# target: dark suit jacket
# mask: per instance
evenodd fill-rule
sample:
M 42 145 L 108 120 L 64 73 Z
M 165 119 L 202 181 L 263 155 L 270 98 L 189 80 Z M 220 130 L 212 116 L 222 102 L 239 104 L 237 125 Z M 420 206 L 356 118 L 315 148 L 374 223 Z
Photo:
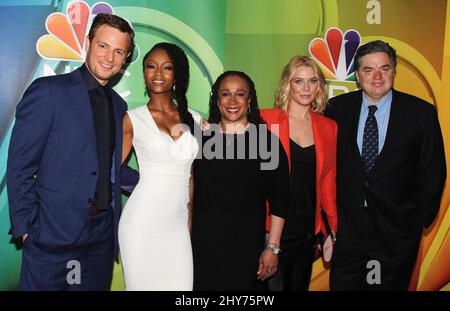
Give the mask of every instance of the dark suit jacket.
M 323 218 L 321 214 L 321 210 L 325 211 L 330 226 L 333 231 L 337 231 L 337 226 L 338 220 L 336 210 L 336 143 L 338 130 L 335 122 L 317 113 L 311 111 L 311 116 L 317 163 L 316 164 L 316 202 L 315 225 L 315 234 L 322 232 L 326 237 L 327 231 Z M 274 125 L 278 125 L 278 134 L 281 142 L 288 157 L 289 167 L 291 167 L 290 144 L 289 121 L 289 116 L 284 112 L 276 107 L 272 109 L 261 109 L 261 115 L 268 125 L 269 129 Z
M 337 157 L 337 200 L 339 224 L 336 251 L 348 252 L 355 241 L 360 228 L 357 216 L 366 197 L 367 199 L 367 208 L 375 227 L 378 239 L 388 254 L 394 255 L 418 242 L 421 236 L 422 228 L 427 227 L 432 223 L 439 209 L 441 196 L 446 176 L 446 167 L 443 140 L 435 107 L 419 98 L 393 90 L 392 104 L 385 143 L 369 175 L 365 176 L 363 168 L 363 161 L 357 145 L 357 134 L 360 111 L 362 103 L 362 90 L 341 95 L 331 99 L 325 114 L 335 120 L 339 126 Z
M 87 223 L 89 210 L 96 188 L 98 172 L 95 131 L 89 95 L 79 69 L 71 73 L 37 79 L 30 85 L 16 109 L 16 118 L 10 143 L 7 170 L 7 180 L 11 225 L 10 233 L 16 238 L 28 232 L 28 237 L 43 249 L 54 252 L 69 249 L 82 244 L 81 237 Z M 115 237 L 115 245 L 117 250 L 117 228 L 120 212 L 121 202 L 120 177 L 121 173 L 120 164 L 122 153 L 122 118 L 127 108 L 126 104 L 118 94 L 113 91 L 112 98 L 115 126 L 115 147 L 111 176 L 113 183 L 113 198 L 112 207 L 114 211 Z M 137 183 L 137 177 L 125 174 L 129 183 Z

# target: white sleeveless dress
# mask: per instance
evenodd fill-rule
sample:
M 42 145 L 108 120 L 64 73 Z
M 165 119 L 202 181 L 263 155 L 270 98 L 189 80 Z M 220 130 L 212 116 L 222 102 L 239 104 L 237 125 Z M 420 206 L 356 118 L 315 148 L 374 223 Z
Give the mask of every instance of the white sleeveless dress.
M 197 142 L 188 130 L 176 142 L 167 134 L 160 131 L 146 105 L 127 111 L 132 123 L 134 136 L 133 143 L 139 167 L 140 179 L 138 184 L 124 207 L 119 224 L 119 243 L 124 274 L 126 290 L 145 290 L 190 291 L 193 286 L 193 264 L 191 243 L 188 224 L 189 180 L 191 173 L 191 165 L 198 151 Z M 199 122 L 200 116 L 191 110 L 195 121 Z

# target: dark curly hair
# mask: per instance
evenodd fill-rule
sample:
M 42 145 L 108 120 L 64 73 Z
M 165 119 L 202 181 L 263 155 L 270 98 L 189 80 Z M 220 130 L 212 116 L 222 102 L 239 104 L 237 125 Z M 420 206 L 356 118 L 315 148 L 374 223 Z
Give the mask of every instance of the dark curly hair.
M 239 71 L 226 71 L 219 76 L 214 83 L 211 89 L 210 97 L 209 102 L 209 115 L 208 122 L 218 124 L 221 119 L 221 115 L 218 104 L 219 96 L 219 89 L 222 82 L 226 77 L 231 76 L 237 76 L 243 78 L 247 83 L 249 90 L 250 107 L 250 111 L 247 116 L 248 122 L 255 124 L 264 124 L 265 122 L 262 118 L 260 114 L 255 86 L 253 81 L 248 75 L 243 72 Z
M 165 51 L 168 55 L 172 62 L 174 70 L 174 84 L 175 88 L 173 91 L 173 96 L 176 101 L 179 115 L 182 123 L 188 125 L 191 133 L 194 134 L 194 120 L 191 113 L 188 110 L 188 102 L 186 96 L 187 90 L 189 83 L 189 63 L 186 54 L 181 48 L 174 44 L 165 42 L 161 42 L 154 45 L 146 54 L 143 59 L 143 70 L 145 70 L 145 62 L 148 56 L 154 51 L 160 49 Z

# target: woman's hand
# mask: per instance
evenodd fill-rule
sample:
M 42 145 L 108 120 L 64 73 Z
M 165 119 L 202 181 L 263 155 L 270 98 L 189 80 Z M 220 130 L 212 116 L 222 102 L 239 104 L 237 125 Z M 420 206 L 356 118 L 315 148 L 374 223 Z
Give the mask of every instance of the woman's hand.
M 272 276 L 277 272 L 278 264 L 278 254 L 280 250 L 279 248 L 281 235 L 284 224 L 284 219 L 272 214 L 270 217 L 270 228 L 268 240 L 267 247 L 262 253 L 259 259 L 259 267 L 257 273 L 257 278 L 262 281 Z
M 263 281 L 272 276 L 277 272 L 278 262 L 278 255 L 274 253 L 268 248 L 262 252 L 262 253 L 259 259 L 259 265 L 257 273 L 257 279 Z
M 209 122 L 203 119 L 202 118 L 200 126 L 202 130 L 207 130 L 211 127 L 210 126 Z
M 332 230 L 331 235 L 332 235 L 333 245 L 336 241 L 336 232 Z

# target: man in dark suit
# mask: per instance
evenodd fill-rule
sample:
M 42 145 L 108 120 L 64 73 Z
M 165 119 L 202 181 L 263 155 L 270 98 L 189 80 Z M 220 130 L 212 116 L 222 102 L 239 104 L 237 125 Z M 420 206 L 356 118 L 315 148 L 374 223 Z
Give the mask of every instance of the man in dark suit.
M 121 69 L 133 46 L 134 32 L 128 22 L 116 15 L 98 14 L 94 20 L 87 39 L 85 64 L 71 73 L 37 79 L 30 85 L 16 109 L 16 119 L 10 143 L 7 172 L 8 190 L 11 224 L 11 234 L 23 241 L 22 267 L 19 286 L 21 290 L 109 290 L 112 274 L 114 253 L 117 249 L 117 227 L 120 211 L 120 194 L 122 143 L 122 118 L 127 108 L 126 104 L 107 82 Z M 122 171 L 123 180 L 131 184 L 137 182 L 135 177 Z
M 396 51 L 383 41 L 373 41 L 359 47 L 354 59 L 357 81 L 361 89 L 331 99 L 325 114 L 338 122 L 337 181 L 338 234 L 330 277 L 331 290 L 407 290 L 418 249 L 423 229 L 431 225 L 439 209 L 441 196 L 446 176 L 446 167 L 443 140 L 435 107 L 419 98 L 394 90 L 393 85 L 396 69 Z

